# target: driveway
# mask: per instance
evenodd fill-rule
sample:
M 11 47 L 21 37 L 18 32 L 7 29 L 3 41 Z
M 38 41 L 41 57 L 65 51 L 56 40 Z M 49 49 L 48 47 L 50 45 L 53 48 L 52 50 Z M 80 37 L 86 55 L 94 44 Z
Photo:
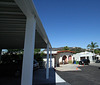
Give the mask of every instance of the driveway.
M 59 76 L 60 74 L 60 78 L 61 76 L 64 80 L 72 85 L 100 85 L 100 68 L 99 70 L 97 66 L 90 65 L 88 66 L 84 66 L 78 67 L 82 70 L 80 71 L 60 71 L 56 70 L 56 71 L 58 74 Z
M 89 65 L 94 66 L 100 67 L 100 63 L 92 63 Z
M 39 69 L 35 71 L 34 70 L 33 79 L 34 80 L 33 85 L 70 85 L 70 84 L 61 78 L 55 71 L 56 70 L 52 68 L 50 69 L 49 70 L 49 79 L 46 79 L 46 69 Z M 0 76 L 0 85 L 21 85 L 21 78 L 19 77 L 15 78 L 17 77 L 9 76 Z
M 64 65 L 60 65 L 60 67 L 56 67 L 56 70 L 61 71 L 81 71 L 81 69 L 77 67 L 81 66 L 83 65 L 73 64 L 66 64 Z

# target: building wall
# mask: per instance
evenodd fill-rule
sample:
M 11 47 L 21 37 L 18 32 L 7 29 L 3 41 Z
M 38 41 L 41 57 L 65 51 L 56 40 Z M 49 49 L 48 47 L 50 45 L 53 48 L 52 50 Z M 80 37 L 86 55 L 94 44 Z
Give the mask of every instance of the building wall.
M 57 51 L 52 51 L 53 56 L 52 59 L 52 63 L 53 67 L 57 66 L 55 67 L 59 66 L 60 63 L 62 63 L 62 57 L 65 55 L 67 58 L 67 62 L 68 60 L 68 56 L 71 55 L 72 56 L 73 54 L 74 53 L 67 52 L 57 53 Z M 43 59 L 45 63 L 45 67 L 46 65 L 46 60 L 47 62 L 46 56 L 43 58 Z M 73 57 L 72 57 L 72 61 L 73 61 Z M 45 53 L 46 54 L 46 50 Z M 49 61 L 50 62 L 50 58 Z M 48 64 L 50 65 L 50 63 Z
M 62 63 L 62 57 L 65 55 L 67 58 L 67 62 L 68 60 L 68 56 L 71 55 L 72 57 L 73 53 L 66 52 L 64 53 L 58 53 L 56 56 L 56 67 L 58 63 L 59 64 Z M 72 60 L 73 62 L 73 57 Z
M 55 58 L 52 58 L 52 66 L 55 67 Z M 44 64 L 45 64 L 45 68 L 46 68 L 47 60 L 47 58 L 43 58 Z M 49 68 L 50 66 L 50 57 L 49 59 Z
M 85 57 L 86 60 L 88 56 L 91 63 L 92 61 L 93 63 L 93 59 L 92 56 L 94 55 L 96 55 L 90 52 L 82 52 L 80 53 L 74 54 L 73 57 L 74 57 L 76 61 L 80 61 L 82 57 Z
M 59 64 L 60 53 L 59 55 L 58 53 L 55 57 L 55 66 L 57 67 Z

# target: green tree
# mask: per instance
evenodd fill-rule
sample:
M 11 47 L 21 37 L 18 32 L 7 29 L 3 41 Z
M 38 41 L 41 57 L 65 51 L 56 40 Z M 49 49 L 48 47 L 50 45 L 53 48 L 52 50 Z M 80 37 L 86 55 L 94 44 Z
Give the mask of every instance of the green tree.
M 40 49 L 34 49 L 34 54 L 38 54 L 40 51 Z
M 44 52 L 42 51 L 40 55 L 41 57 L 45 56 Z
M 94 53 L 99 54 L 100 54 L 100 50 L 99 49 L 96 49 L 95 48 Z
M 6 49 L 9 51 L 7 53 L 13 54 L 14 53 L 19 54 L 23 54 L 23 49 Z
M 65 50 L 69 50 L 69 48 L 70 47 L 66 46 L 62 49 Z
M 91 42 L 91 44 L 88 44 L 87 47 L 89 49 L 92 51 L 93 51 L 94 54 L 94 49 L 100 46 L 97 45 L 97 42 L 93 43 L 95 42 Z
M 14 53 L 19 54 L 23 54 L 24 50 L 22 49 L 6 49 L 9 51 L 7 52 L 11 54 Z M 34 49 L 34 54 L 38 54 L 40 51 L 40 49 Z

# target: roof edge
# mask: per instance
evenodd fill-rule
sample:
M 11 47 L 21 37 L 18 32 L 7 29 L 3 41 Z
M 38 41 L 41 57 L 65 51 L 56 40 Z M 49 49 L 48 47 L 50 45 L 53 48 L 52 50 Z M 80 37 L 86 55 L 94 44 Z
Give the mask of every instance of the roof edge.
M 52 47 L 46 33 L 43 26 L 41 21 L 36 10 L 33 0 L 15 0 L 16 4 L 18 5 L 25 15 L 27 17 L 34 16 L 36 20 L 38 23 L 36 24 L 40 27 L 38 28 L 41 32 L 41 34 L 40 34 L 43 38 L 43 39 L 46 43 L 47 45 L 49 42 L 49 47 L 52 48 Z

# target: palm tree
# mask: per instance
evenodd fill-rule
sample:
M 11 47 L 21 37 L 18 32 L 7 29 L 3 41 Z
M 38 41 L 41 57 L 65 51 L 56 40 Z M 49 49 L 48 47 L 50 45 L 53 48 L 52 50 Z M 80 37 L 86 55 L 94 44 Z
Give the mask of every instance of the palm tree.
M 91 42 L 91 44 L 89 44 L 88 43 L 87 48 L 91 48 L 89 49 L 93 51 L 93 55 L 94 53 L 94 49 L 98 47 L 99 47 L 95 41 L 95 43 Z

